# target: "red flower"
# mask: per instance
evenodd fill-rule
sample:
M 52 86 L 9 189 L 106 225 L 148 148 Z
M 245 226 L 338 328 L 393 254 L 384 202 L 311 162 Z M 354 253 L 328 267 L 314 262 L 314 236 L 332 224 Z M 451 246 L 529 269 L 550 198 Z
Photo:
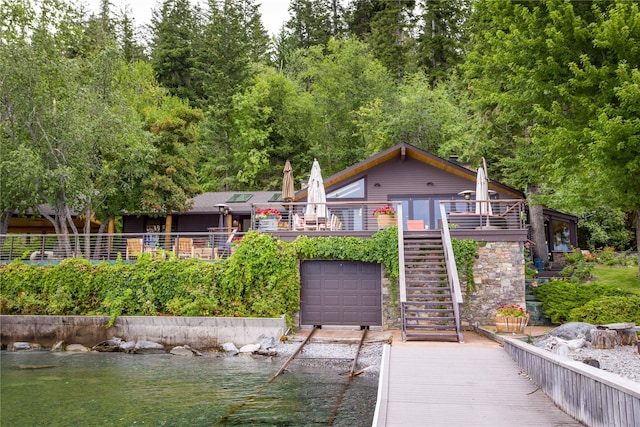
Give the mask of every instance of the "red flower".
M 270 215 L 275 215 L 276 219 L 280 219 L 281 215 L 279 211 L 277 209 L 273 208 L 266 208 L 262 209 L 258 209 L 256 212 L 256 217 L 259 218 L 266 218 Z
M 373 216 L 377 217 L 378 216 L 382 215 L 395 216 L 396 212 L 393 208 L 393 207 L 387 205 L 382 207 L 376 208 L 373 212 Z
M 527 311 L 518 305 L 513 304 L 507 305 L 509 304 L 502 304 L 497 308 L 496 313 L 497 315 L 502 316 L 521 317 L 525 317 L 528 313 Z

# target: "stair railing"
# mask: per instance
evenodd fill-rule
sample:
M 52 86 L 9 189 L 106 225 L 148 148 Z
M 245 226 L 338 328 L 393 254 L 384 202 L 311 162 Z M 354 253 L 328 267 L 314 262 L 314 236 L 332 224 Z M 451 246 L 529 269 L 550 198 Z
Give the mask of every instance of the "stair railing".
M 399 269 L 398 280 L 400 303 L 400 313 L 402 337 L 404 342 L 406 339 L 405 304 L 407 300 L 406 295 L 405 268 L 404 243 L 404 234 L 402 204 L 401 202 L 395 202 L 394 204 L 396 211 L 398 234 L 398 255 Z
M 459 342 L 464 342 L 461 326 L 460 308 L 459 306 L 463 301 L 460 285 L 458 273 L 449 230 L 449 226 L 445 204 L 446 202 L 440 202 L 440 215 L 442 219 L 442 226 L 441 228 L 442 240 L 449 284 L 452 289 L 451 299 L 452 298 L 454 314 L 456 321 L 456 332 L 458 335 Z

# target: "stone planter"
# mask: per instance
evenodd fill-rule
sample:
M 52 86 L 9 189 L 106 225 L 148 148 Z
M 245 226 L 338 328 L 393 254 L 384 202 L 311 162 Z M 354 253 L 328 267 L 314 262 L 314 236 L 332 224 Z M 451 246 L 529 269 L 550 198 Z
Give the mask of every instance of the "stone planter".
M 396 219 L 396 217 L 391 215 L 380 215 L 376 217 L 377 221 L 378 229 L 382 229 L 387 227 L 392 226 L 397 224 Z
M 524 333 L 524 330 L 528 323 L 529 319 L 529 313 L 525 316 L 516 317 L 510 316 L 500 316 L 496 315 L 494 318 L 496 329 L 498 333 L 503 332 L 520 333 Z

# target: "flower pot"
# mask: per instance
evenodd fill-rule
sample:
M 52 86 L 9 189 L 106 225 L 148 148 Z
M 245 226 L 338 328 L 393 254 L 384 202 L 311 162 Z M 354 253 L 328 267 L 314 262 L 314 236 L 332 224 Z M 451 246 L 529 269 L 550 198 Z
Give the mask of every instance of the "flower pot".
M 258 230 L 263 231 L 276 231 L 278 227 L 278 221 L 275 217 L 273 218 L 258 219 Z
M 521 316 L 517 317 L 511 316 L 502 316 L 496 315 L 494 318 L 496 328 L 498 333 L 503 332 L 524 333 L 524 329 L 527 325 L 529 320 L 529 313 L 525 316 Z
M 396 217 L 391 215 L 380 215 L 376 217 L 377 221 L 378 229 L 382 229 L 387 227 L 392 226 L 397 224 L 396 219 Z

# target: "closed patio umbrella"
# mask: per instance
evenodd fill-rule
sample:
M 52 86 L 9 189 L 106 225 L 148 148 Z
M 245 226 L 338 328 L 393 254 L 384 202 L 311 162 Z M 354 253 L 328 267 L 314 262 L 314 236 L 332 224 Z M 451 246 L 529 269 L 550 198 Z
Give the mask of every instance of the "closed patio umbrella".
M 309 179 L 307 193 L 307 214 L 315 214 L 317 218 L 326 218 L 326 197 L 324 185 L 320 167 L 318 160 L 314 159 Z
M 292 172 L 292 168 L 288 159 L 285 164 L 283 172 L 282 195 L 282 200 L 289 202 L 293 201 L 294 197 L 294 181 Z
M 490 203 L 488 201 L 490 197 L 488 187 L 488 181 L 485 169 L 486 167 L 480 166 L 477 171 L 476 190 L 475 196 L 477 201 L 486 201 L 484 202 L 476 203 L 476 208 L 475 210 L 476 214 L 488 215 L 492 215 L 492 211 Z

